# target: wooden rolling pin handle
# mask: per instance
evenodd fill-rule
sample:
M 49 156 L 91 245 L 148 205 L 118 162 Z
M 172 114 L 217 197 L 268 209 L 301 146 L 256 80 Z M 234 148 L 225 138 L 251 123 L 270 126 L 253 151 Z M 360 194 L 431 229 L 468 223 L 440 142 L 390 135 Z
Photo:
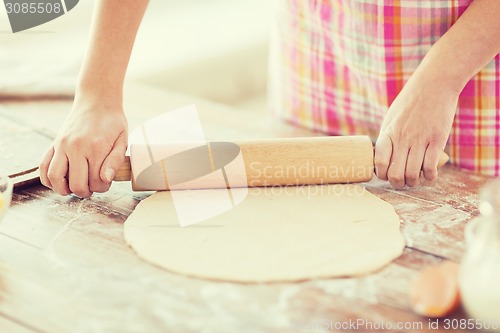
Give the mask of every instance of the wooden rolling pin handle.
M 119 170 L 115 173 L 114 181 L 130 181 L 132 177 L 131 168 L 130 157 L 125 155 L 125 159 Z
M 439 159 L 438 164 L 438 168 L 440 168 L 446 164 L 449 160 L 449 157 L 447 153 L 443 151 L 440 156 Z
M 368 136 L 345 136 L 341 137 L 276 138 L 244 141 L 233 141 L 233 145 L 239 146 L 239 151 L 243 159 L 244 169 L 232 170 L 232 187 L 247 186 L 253 187 L 260 186 L 300 185 L 331 183 L 347 183 L 369 181 L 373 175 L 373 146 Z M 133 190 L 154 190 L 158 188 L 165 189 L 165 183 L 161 175 L 159 181 L 155 180 L 156 176 L 148 174 L 139 180 L 133 179 Z M 130 164 L 130 158 L 128 158 L 117 172 L 114 181 L 129 181 L 133 175 Z M 207 146 L 213 156 L 224 159 L 232 153 L 227 145 L 214 144 Z M 211 177 L 206 181 L 198 177 L 200 183 L 187 185 L 199 188 L 212 188 L 221 184 L 212 183 Z M 180 167 L 178 171 L 180 175 L 192 169 Z M 172 174 L 178 172 L 171 170 Z M 160 145 L 157 149 L 163 149 Z M 200 160 L 200 164 L 206 162 Z
M 117 172 L 114 178 L 114 181 L 130 181 L 132 177 L 131 166 L 130 161 L 130 157 L 126 156 L 124 161 L 120 168 Z M 449 156 L 443 151 L 440 156 L 438 164 L 438 168 L 440 168 L 446 164 L 449 160 Z

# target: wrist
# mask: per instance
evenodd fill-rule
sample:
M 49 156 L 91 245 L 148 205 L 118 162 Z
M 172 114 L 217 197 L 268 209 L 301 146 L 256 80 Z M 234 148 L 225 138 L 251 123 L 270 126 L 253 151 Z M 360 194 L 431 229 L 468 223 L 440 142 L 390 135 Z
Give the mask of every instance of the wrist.
M 414 73 L 410 79 L 410 81 L 418 82 L 418 85 L 424 90 L 436 94 L 445 94 L 458 97 L 464 88 L 470 78 L 462 73 L 458 73 L 453 70 L 445 68 L 439 69 L 439 64 L 432 64 L 424 60 L 419 67 Z
M 427 78 L 429 83 L 433 82 L 437 85 L 444 88 L 449 87 L 459 95 L 466 85 L 481 68 L 476 59 L 467 52 L 463 50 L 453 36 L 446 34 L 434 44 L 426 55 L 417 69 L 416 74 L 421 75 Z
M 103 84 L 102 82 L 93 84 L 94 83 L 79 81 L 76 87 L 75 94 L 75 103 L 79 103 L 84 102 L 93 104 L 97 104 L 103 106 L 109 106 L 113 109 L 122 109 L 123 101 L 123 88 L 121 84 Z

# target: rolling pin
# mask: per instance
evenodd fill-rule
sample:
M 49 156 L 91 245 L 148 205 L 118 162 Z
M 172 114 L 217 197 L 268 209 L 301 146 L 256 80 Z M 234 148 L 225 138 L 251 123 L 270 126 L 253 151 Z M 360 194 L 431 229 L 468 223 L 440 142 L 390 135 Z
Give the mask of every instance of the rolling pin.
M 150 190 L 193 189 L 214 188 L 301 185 L 366 182 L 372 179 L 374 172 L 374 152 L 371 140 L 368 136 L 330 136 L 326 137 L 280 138 L 225 142 L 209 142 L 195 146 L 181 143 L 157 145 L 130 145 L 130 155 L 114 177 L 115 181 L 132 181 L 132 188 L 137 191 Z M 448 160 L 448 156 L 443 152 L 438 165 L 443 166 Z

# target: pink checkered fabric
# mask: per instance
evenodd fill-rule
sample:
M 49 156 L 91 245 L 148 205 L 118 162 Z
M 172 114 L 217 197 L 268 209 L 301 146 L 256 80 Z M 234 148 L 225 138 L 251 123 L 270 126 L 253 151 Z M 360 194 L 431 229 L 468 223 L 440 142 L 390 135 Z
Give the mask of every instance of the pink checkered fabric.
M 334 135 L 368 135 L 375 141 L 385 113 L 390 105 L 430 48 L 452 25 L 467 8 L 473 0 L 395 0 L 391 1 L 375 0 L 277 0 L 275 9 L 277 18 L 273 31 L 271 62 L 270 92 L 273 109 L 289 122 Z M 460 97 L 457 113 L 447 147 L 453 164 L 482 174 L 500 176 L 500 55 L 498 55 L 467 84 Z

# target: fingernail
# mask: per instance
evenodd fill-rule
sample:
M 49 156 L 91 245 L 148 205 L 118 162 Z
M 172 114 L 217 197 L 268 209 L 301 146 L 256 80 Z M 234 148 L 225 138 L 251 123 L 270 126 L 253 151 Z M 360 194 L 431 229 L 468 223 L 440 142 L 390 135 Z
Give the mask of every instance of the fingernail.
M 108 167 L 105 171 L 105 177 L 108 182 L 111 183 L 114 178 L 115 174 L 115 171 L 113 169 L 109 168 Z

